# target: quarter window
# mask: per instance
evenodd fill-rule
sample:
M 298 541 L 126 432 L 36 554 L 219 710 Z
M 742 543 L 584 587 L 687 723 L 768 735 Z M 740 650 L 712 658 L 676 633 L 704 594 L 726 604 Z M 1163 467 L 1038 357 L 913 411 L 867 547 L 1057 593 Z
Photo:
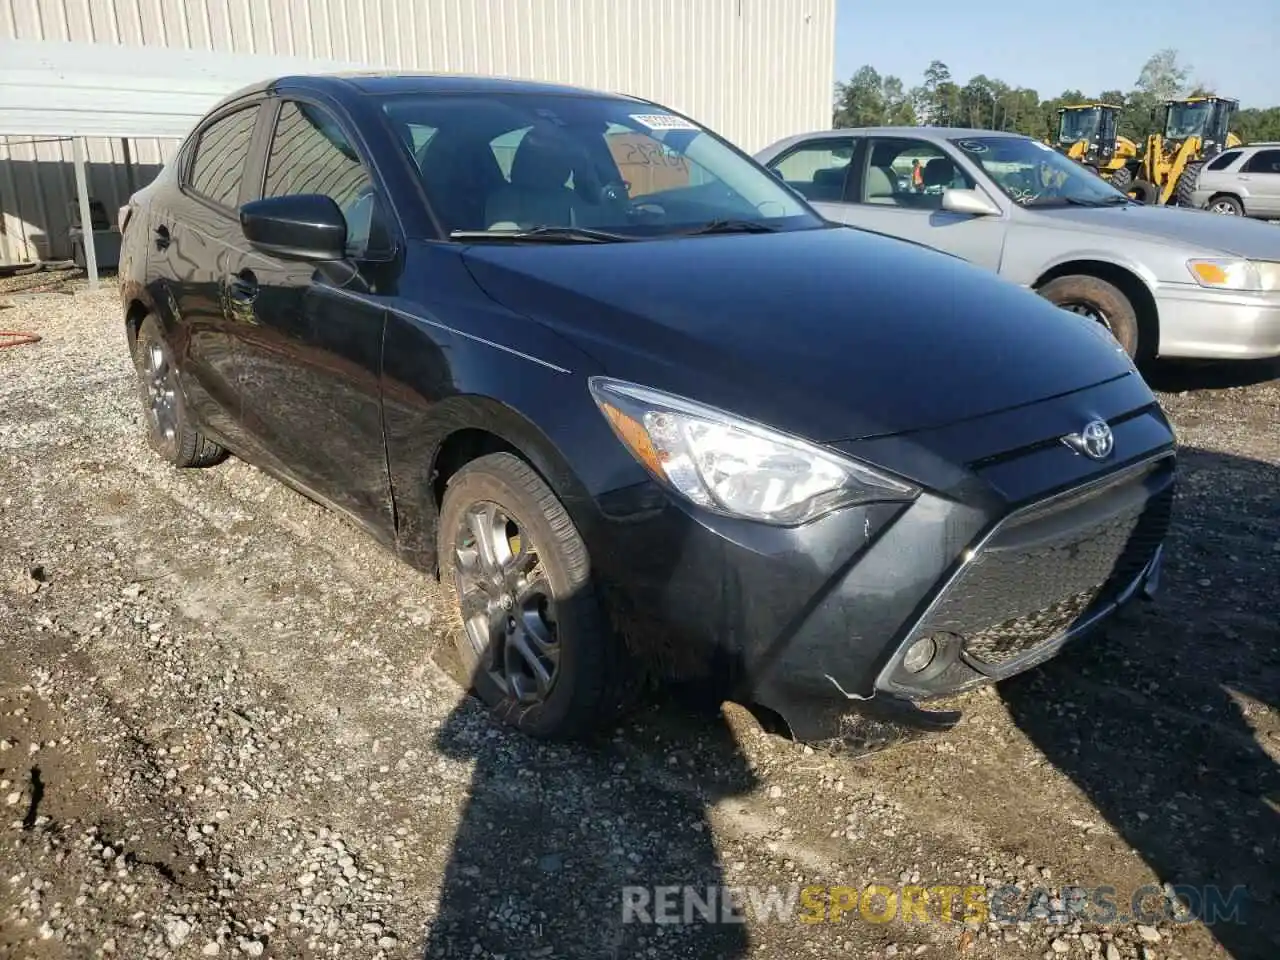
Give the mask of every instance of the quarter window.
M 193 190 L 206 198 L 229 208 L 236 206 L 258 110 L 257 104 L 219 119 L 202 131 L 199 137 L 191 169 L 190 185 Z
M 846 177 L 854 150 L 853 139 L 843 138 L 805 143 L 768 164 L 786 184 L 809 200 L 819 202 L 839 202 L 844 199 Z
M 1244 172 L 1253 173 L 1265 173 L 1280 174 L 1280 150 L 1274 149 L 1260 150 L 1247 161 L 1244 167 Z
M 332 197 L 347 219 L 349 256 L 363 256 L 369 251 L 376 217 L 376 202 L 371 180 L 355 149 L 336 122 L 326 111 L 308 104 L 286 101 L 281 106 L 267 161 L 264 197 L 274 197 L 307 194 L 319 194 Z

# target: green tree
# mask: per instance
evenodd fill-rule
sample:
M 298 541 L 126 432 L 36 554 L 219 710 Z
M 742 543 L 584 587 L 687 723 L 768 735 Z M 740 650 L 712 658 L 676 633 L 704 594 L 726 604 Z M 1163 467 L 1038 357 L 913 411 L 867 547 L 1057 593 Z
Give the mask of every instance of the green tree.
M 836 89 L 833 125 L 837 127 L 879 126 L 884 120 L 885 106 L 881 75 L 872 67 L 865 65 L 858 69 L 848 83 L 838 83 Z
M 1190 66 L 1183 64 L 1177 49 L 1165 48 L 1150 56 L 1141 69 L 1135 84 L 1135 89 L 1157 101 L 1175 98 L 1186 88 L 1191 71 Z
M 905 91 L 902 80 L 894 76 L 885 76 L 882 82 L 882 97 L 884 105 L 884 123 L 892 125 L 916 125 L 917 119 L 915 108 L 911 95 Z

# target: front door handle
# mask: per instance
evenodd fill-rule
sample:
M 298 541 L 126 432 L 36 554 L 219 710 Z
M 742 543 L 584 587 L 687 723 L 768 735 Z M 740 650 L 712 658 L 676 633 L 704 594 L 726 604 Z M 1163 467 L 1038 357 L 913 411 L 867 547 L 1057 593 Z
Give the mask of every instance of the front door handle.
M 229 297 L 236 303 L 247 306 L 252 304 L 256 299 L 259 291 L 259 285 L 255 274 L 250 270 L 246 269 L 240 273 L 229 278 L 227 284 Z
M 171 240 L 169 229 L 165 225 L 161 224 L 155 228 L 154 232 L 155 238 L 154 242 L 157 250 L 166 250 L 170 244 Z

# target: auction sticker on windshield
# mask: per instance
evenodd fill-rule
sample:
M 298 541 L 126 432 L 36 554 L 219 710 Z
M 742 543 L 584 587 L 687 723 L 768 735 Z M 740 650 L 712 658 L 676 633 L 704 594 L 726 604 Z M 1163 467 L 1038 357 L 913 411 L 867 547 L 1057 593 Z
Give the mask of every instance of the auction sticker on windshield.
M 631 115 L 631 119 L 652 130 L 696 130 L 700 129 L 697 125 L 681 117 L 667 114 L 657 115 Z

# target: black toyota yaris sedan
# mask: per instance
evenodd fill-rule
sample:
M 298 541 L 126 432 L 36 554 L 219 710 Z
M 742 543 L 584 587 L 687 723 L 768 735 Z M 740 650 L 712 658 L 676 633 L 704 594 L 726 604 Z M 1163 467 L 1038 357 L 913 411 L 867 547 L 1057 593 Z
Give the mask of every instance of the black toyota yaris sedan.
M 211 465 L 231 451 L 356 521 L 418 569 L 438 573 L 456 612 L 456 648 L 479 696 L 511 723 L 537 736 L 578 736 L 599 728 L 643 674 L 710 679 L 731 698 L 780 714 L 800 739 L 824 735 L 841 712 L 878 709 L 925 724 L 936 715 L 918 702 L 1026 670 L 1155 585 L 1172 496 L 1175 440 L 1164 414 L 1124 353 L 1103 329 L 973 266 L 903 242 L 827 223 L 778 179 L 698 123 L 652 102 L 543 84 L 488 79 L 374 75 L 284 78 L 240 92 L 208 114 L 155 181 L 123 208 L 122 307 L 153 446 L 176 467 Z

